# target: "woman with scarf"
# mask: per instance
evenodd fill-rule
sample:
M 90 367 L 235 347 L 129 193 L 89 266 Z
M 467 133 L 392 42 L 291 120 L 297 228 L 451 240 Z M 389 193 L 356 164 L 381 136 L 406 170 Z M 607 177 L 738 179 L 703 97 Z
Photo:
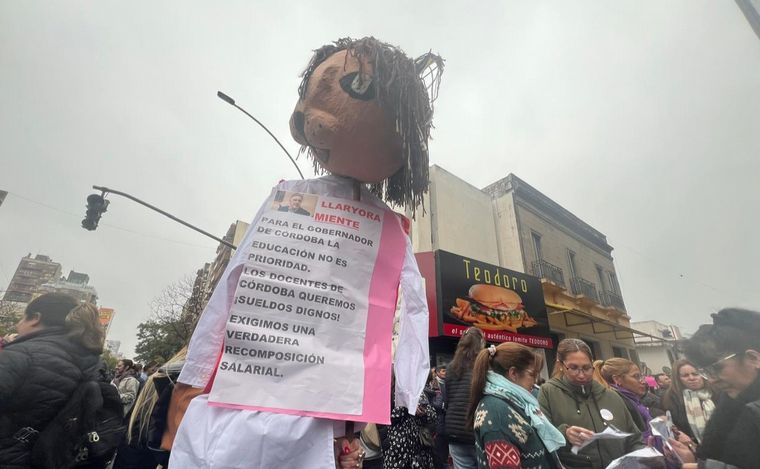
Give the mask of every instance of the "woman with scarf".
M 128 415 L 137 397 L 140 386 L 138 379 L 136 377 L 136 370 L 132 361 L 128 359 L 123 359 L 118 361 L 115 376 L 111 383 L 117 388 L 124 408 L 124 416 Z
M 558 455 L 563 465 L 569 469 L 602 469 L 608 466 L 613 460 L 630 452 L 644 447 L 639 431 L 619 394 L 593 380 L 593 355 L 588 345 L 580 339 L 571 338 L 562 340 L 558 345 L 553 377 L 541 387 L 538 400 L 543 412 L 565 437 L 569 444 L 564 446 L 558 450 Z M 594 441 L 573 454 L 572 446 L 584 445 L 593 434 L 604 431 L 608 426 L 613 426 L 621 431 L 633 434 L 625 439 L 602 439 Z
M 715 409 L 712 390 L 692 362 L 686 359 L 680 359 L 673 364 L 673 375 L 670 387 L 663 397 L 662 402 L 663 408 L 671 412 L 673 422 L 677 429 L 689 437 L 691 441 L 697 444 L 702 441 L 707 423 Z
M 622 358 L 613 358 L 606 360 L 598 360 L 594 362 L 594 379 L 605 387 L 614 389 L 622 398 L 637 428 L 642 434 L 642 438 L 645 442 L 651 434 L 649 427 L 649 421 L 653 419 L 649 409 L 642 401 L 642 397 L 648 392 L 648 386 L 638 366 L 630 360 Z
M 565 445 L 565 439 L 543 414 L 536 399 L 531 392 L 544 361 L 527 347 L 516 343 L 503 343 L 497 346 L 492 345 L 478 354 L 472 374 L 471 397 L 467 424 L 474 429 L 478 469 L 519 468 L 562 468 L 555 450 Z

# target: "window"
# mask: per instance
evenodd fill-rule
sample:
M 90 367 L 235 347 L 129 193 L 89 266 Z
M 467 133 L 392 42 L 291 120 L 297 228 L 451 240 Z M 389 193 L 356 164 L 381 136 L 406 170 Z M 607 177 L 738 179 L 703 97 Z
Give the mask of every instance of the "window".
M 600 357 L 601 355 L 601 350 L 598 342 L 584 338 L 581 338 L 589 347 L 591 350 L 594 357 Z
M 573 278 L 577 277 L 576 262 L 576 253 L 569 249 L 567 251 L 568 255 L 568 259 L 569 267 L 570 277 Z
M 619 286 L 617 281 L 616 274 L 612 272 L 608 272 L 609 279 L 609 283 L 611 291 L 617 294 L 621 293 L 620 292 Z
M 627 359 L 629 358 L 626 348 L 618 347 L 613 346 L 612 349 L 614 358 L 615 357 L 625 358 Z
M 645 367 L 647 365 L 641 362 L 640 363 L 640 359 L 636 350 L 635 350 L 630 349 L 629 352 L 630 356 L 630 360 L 642 366 L 639 367 Z
M 531 233 L 533 244 L 535 254 L 538 261 L 544 260 L 543 259 L 541 244 L 541 235 L 537 233 L 532 231 Z
M 596 264 L 596 268 L 599 282 L 600 282 L 600 287 L 602 291 L 606 290 L 605 286 L 603 269 L 601 266 L 597 265 Z

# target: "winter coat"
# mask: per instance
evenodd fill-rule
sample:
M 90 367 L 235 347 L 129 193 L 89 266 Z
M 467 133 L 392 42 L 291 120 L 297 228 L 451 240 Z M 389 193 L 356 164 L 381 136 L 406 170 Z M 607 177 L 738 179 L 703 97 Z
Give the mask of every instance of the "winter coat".
M 758 435 L 760 435 L 760 375 L 756 380 L 736 398 L 731 398 L 725 395 L 721 396 L 716 403 L 716 408 L 707 424 L 703 437 L 702 443 L 697 447 L 697 456 L 700 461 L 700 468 L 712 469 L 736 467 L 742 469 L 757 469 L 760 459 L 760 445 L 758 445 Z
M 126 374 L 120 377 L 115 378 L 111 383 L 117 387 L 124 409 L 124 416 L 128 415 L 134 404 L 140 389 L 140 382 L 135 376 L 134 371 L 129 374 Z
M 474 445 L 474 438 L 472 429 L 466 427 L 466 418 L 469 407 L 472 372 L 471 369 L 467 369 L 461 376 L 455 377 L 450 371 L 447 375 L 445 381 L 445 407 L 446 411 L 445 420 L 445 431 L 450 443 L 459 444 L 469 444 Z
M 538 435 L 530 424 L 529 419 L 524 412 L 509 401 L 498 397 L 487 395 L 481 399 L 474 416 L 474 425 L 476 451 L 479 469 L 487 469 L 498 467 L 525 467 L 537 469 L 555 469 L 561 467 L 555 453 L 549 453 Z
M 689 436 L 695 443 L 699 443 L 692 429 L 687 416 L 683 394 L 679 395 L 668 393 L 662 398 L 662 406 L 665 411 L 670 411 L 673 424 L 682 432 Z M 715 399 L 715 395 L 713 395 L 713 400 Z
M 41 432 L 68 401 L 79 383 L 86 378 L 98 380 L 101 363 L 98 354 L 89 351 L 67 338 L 64 328 L 52 327 L 18 337 L 0 352 L 0 467 L 6 469 L 27 467 L 32 444 L 22 444 L 14 438 L 20 429 L 28 427 Z
M 597 440 L 579 451 L 577 455 L 570 452 L 572 445 L 568 442 L 566 446 L 558 450 L 559 459 L 569 469 L 603 469 L 613 460 L 627 453 L 645 447 L 640 434 L 622 398 L 613 389 L 608 389 L 594 381 L 582 388 L 571 384 L 562 379 L 553 378 L 541 387 L 538 400 L 542 410 L 549 420 L 565 435 L 568 426 L 579 426 L 597 433 L 603 431 L 610 424 L 621 431 L 634 434 L 624 439 L 609 439 Z M 607 416 L 608 420 L 603 419 L 602 413 Z

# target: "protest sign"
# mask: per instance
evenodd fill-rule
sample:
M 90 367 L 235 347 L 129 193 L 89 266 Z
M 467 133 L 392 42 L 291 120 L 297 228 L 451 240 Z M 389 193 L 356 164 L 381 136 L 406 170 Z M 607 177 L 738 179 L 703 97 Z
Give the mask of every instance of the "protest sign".
M 406 243 L 398 218 L 388 209 L 361 202 L 315 195 L 277 191 L 264 205 L 268 208 L 250 228 L 243 245 L 239 246 L 245 259 L 228 316 L 223 349 L 209 397 L 213 405 L 340 419 L 385 422 L 389 413 L 391 340 L 398 284 Z

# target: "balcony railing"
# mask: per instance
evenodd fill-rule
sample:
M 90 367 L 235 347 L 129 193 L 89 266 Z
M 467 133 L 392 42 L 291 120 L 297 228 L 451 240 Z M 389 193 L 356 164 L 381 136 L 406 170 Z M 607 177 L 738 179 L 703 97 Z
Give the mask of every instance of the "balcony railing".
M 547 279 L 560 286 L 565 287 L 564 275 L 562 269 L 544 260 L 542 260 L 533 262 L 532 266 L 533 274 L 539 277 Z
M 570 281 L 572 293 L 576 295 L 582 295 L 599 303 L 599 296 L 595 284 L 583 278 L 579 277 L 573 277 Z
M 605 290 L 602 296 L 602 303 L 606 306 L 612 306 L 622 311 L 626 311 L 624 303 L 622 297 L 617 293 Z

